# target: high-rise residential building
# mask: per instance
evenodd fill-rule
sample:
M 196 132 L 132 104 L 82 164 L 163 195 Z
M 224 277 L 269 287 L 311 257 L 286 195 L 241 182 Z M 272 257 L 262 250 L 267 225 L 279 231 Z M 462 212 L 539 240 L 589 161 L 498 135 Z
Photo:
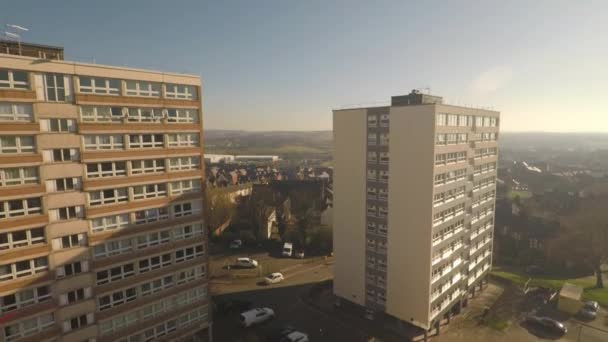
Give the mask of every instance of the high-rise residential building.
M 444 104 L 442 98 L 414 91 L 408 95 L 392 97 L 391 106 L 333 110 L 334 145 L 334 250 L 336 257 L 334 272 L 334 292 L 338 297 L 402 322 L 407 322 L 427 330 L 434 327 L 451 310 L 457 310 L 488 272 L 491 266 L 494 217 L 499 112 Z
M 149 71 L 120 67 L 63 61 L 63 49 L 37 45 L 21 44 L 22 56 L 13 44 L 0 45 L 0 216 L 0 342 L 21 341 L 147 341 L 159 338 L 176 341 L 200 341 L 208 335 L 209 311 L 207 242 L 202 217 L 203 162 L 201 90 L 200 76 Z

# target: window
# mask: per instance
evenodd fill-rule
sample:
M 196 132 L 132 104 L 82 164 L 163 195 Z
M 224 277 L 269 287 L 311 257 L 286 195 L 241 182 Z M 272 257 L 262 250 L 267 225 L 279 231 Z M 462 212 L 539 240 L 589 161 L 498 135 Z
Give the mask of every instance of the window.
M 185 239 L 200 235 L 202 235 L 204 231 L 203 228 L 202 224 L 190 224 L 192 225 L 187 225 L 178 227 L 174 229 L 174 239 L 177 240 Z
M 92 295 L 92 291 L 90 287 L 82 288 L 76 289 L 60 295 L 59 298 L 60 305 L 65 305 L 70 304 L 90 298 Z
M 375 146 L 377 143 L 377 134 L 375 133 L 368 133 L 367 142 L 368 146 Z
M 160 255 L 147 258 L 139 260 L 138 265 L 138 269 L 140 273 L 144 273 L 163 267 L 171 265 L 172 261 L 170 252 L 166 254 Z
M 43 151 L 45 152 L 45 160 L 52 162 L 62 162 L 79 161 L 79 153 L 77 149 L 65 148 L 67 149 L 56 149 Z
M 475 116 L 475 127 L 482 127 L 483 125 L 483 117 L 479 116 Z
M 173 84 L 165 84 L 165 97 L 168 98 L 195 100 L 197 99 L 196 87 L 192 86 Z
M 389 125 L 389 114 L 383 114 L 381 115 L 380 116 L 380 126 L 383 127 L 388 127 Z
M 436 166 L 445 165 L 446 161 L 446 154 L 437 154 L 435 157 L 435 164 Z
M 29 122 L 33 121 L 33 113 L 32 104 L 8 103 L 4 102 L 0 102 L 0 121 L 18 121 Z
M 61 133 L 76 132 L 76 121 L 69 119 L 40 119 L 41 127 L 42 132 L 50 132 Z
M 375 170 L 367 170 L 367 179 L 372 181 L 376 181 L 377 175 L 377 171 Z
M 83 137 L 85 150 L 101 150 L 124 149 L 124 137 L 121 135 L 86 135 Z
M 0 313 L 3 313 L 15 310 L 31 305 L 39 303 L 44 302 L 51 299 L 50 290 L 50 286 L 47 285 L 28 289 L 23 289 L 18 292 L 8 295 L 0 296 Z
M 370 163 L 376 163 L 378 159 L 377 160 L 378 153 L 376 152 L 367 152 L 367 161 Z
M 34 136 L 0 136 L 0 153 L 34 153 L 35 151 Z
M 171 195 L 178 195 L 186 193 L 195 192 L 201 192 L 201 183 L 200 179 L 192 179 L 190 180 L 186 180 L 174 182 L 171 183 Z
M 206 276 L 206 272 L 204 266 L 199 266 L 201 267 L 196 267 L 191 269 L 179 271 L 177 274 L 177 283 L 178 285 L 194 280 L 194 279 L 203 278 Z
M 39 180 L 38 175 L 38 167 L 22 167 L 20 168 L 14 168 L 0 169 L 0 186 L 11 186 L 29 184 L 38 183 Z
M 137 249 L 143 249 L 149 247 L 158 245 L 164 243 L 170 242 L 170 233 L 168 229 L 163 231 L 159 231 L 138 236 L 137 239 Z
M 458 124 L 458 115 L 452 114 L 448 114 L 447 117 L 447 126 L 457 126 Z
M 182 157 L 180 158 L 173 158 L 169 159 L 169 167 L 171 171 L 184 170 L 196 169 L 200 168 L 200 157 Z
M 11 324 L 4 327 L 4 337 L 7 342 L 18 340 L 27 336 L 33 335 L 43 331 L 55 325 L 55 322 L 53 313 L 48 313 L 40 316 L 35 317 L 22 320 L 16 323 Z
M 113 267 L 109 269 L 96 272 L 97 285 L 99 285 L 116 281 L 135 275 L 134 264 L 132 263 L 122 265 Z
M 128 192 L 127 188 L 120 188 L 116 189 L 109 189 L 90 192 L 88 193 L 89 197 L 89 205 L 94 206 L 99 205 L 119 203 L 128 201 Z
M 174 286 L 174 275 L 157 279 L 144 283 L 140 285 L 140 289 L 142 296 L 146 296 Z
M 138 174 L 156 173 L 165 171 L 165 163 L 164 159 L 150 159 L 146 160 L 137 160 L 131 161 L 131 174 L 135 175 Z
M 79 79 L 79 91 L 82 93 L 100 94 L 107 95 L 120 95 L 120 80 L 114 79 L 110 79 L 94 77 L 88 77 L 81 76 Z
M 61 178 L 63 179 L 47 180 L 46 185 L 47 191 L 52 192 L 56 192 L 71 191 L 80 188 L 80 183 L 81 183 L 79 178 Z
M 467 127 L 468 125 L 469 117 L 465 115 L 459 115 L 458 118 L 458 126 L 463 127 Z
M 175 262 L 177 263 L 187 261 L 203 255 L 204 253 L 204 249 L 202 245 L 198 245 L 200 246 L 193 246 L 178 250 L 175 253 Z
M 78 316 L 64 321 L 63 326 L 63 332 L 67 332 L 78 329 L 82 328 L 90 324 L 93 324 L 94 320 L 92 312 L 87 314 Z
M 66 207 L 55 209 L 49 210 L 49 214 L 51 222 L 69 220 L 78 219 L 83 217 L 83 206 L 69 206 L 71 207 Z
M 446 126 L 447 122 L 447 115 L 443 113 L 438 113 L 436 117 L 436 126 Z
M 160 97 L 160 84 L 158 83 L 142 81 L 126 80 L 126 96 L 135 96 L 156 97 Z
M 118 215 L 114 215 L 91 219 L 91 232 L 97 233 L 105 231 L 118 230 L 123 229 L 128 227 L 129 223 L 129 214 L 122 214 Z
M 385 146 L 389 144 L 389 134 L 387 133 L 380 133 L 380 144 L 381 146 Z
M 64 83 L 64 75 L 60 74 L 44 74 L 45 93 L 46 101 L 55 102 L 64 102 L 66 99 L 66 87 Z
M 446 139 L 446 143 L 449 145 L 450 144 L 457 144 L 458 142 L 458 134 L 454 133 L 447 133 L 449 134 L 445 134 Z
M 2 69 L 0 69 L 0 88 L 28 89 L 29 89 L 29 77 L 27 72 L 23 71 L 17 71 Z
M 164 206 L 160 208 L 156 208 L 139 211 L 135 213 L 135 224 L 142 224 L 159 221 L 168 219 L 168 210 Z
M 436 137 L 436 144 L 439 145 L 445 145 L 446 143 L 446 134 L 437 134 Z
M 137 186 L 133 186 L 133 199 L 135 200 L 151 198 L 159 197 L 163 197 L 167 195 L 166 184 L 162 183 L 160 184 L 152 184 Z
M 102 162 L 104 163 L 86 164 L 87 176 L 88 178 L 107 177 L 123 176 L 126 175 L 126 162 Z
M 128 122 L 157 122 L 161 120 L 163 116 L 162 110 L 158 108 L 128 108 Z
M 198 123 L 199 117 L 198 110 L 194 109 L 167 109 L 167 121 L 171 123 Z
M 389 172 L 384 170 L 381 170 L 380 173 L 379 181 L 383 183 L 388 183 L 389 176 Z
M 129 135 L 129 148 L 147 148 L 164 147 L 164 134 L 142 134 L 140 135 Z
M 173 213 L 174 217 L 179 217 L 183 216 L 192 215 L 193 214 L 192 205 L 191 203 L 181 203 L 173 206 Z
M 21 199 L 16 200 L 0 201 L 0 219 L 27 215 L 40 214 L 42 210 L 41 205 L 41 199 L 38 197 L 35 198 Z
M 137 292 L 136 287 L 132 287 L 120 290 L 107 295 L 100 296 L 98 299 L 99 310 L 102 311 L 127 303 L 136 299 L 137 297 Z
M 71 263 L 60 266 L 56 268 L 56 277 L 58 279 L 79 274 L 83 272 L 88 272 L 89 268 L 88 261 L 79 261 L 77 262 Z
M 47 257 L 40 257 L 35 259 L 25 260 L 19 261 L 8 264 L 4 264 L 0 265 L 0 282 L 7 281 L 27 276 L 33 275 L 38 273 L 43 272 L 48 270 L 48 262 Z
M 378 120 L 376 115 L 370 115 L 367 117 L 368 123 L 368 127 L 377 127 L 377 122 Z
M 199 146 L 199 135 L 194 133 L 190 134 L 183 133 L 185 134 L 168 134 L 168 147 L 182 147 Z
M 29 246 L 37 244 L 45 243 L 45 236 L 43 227 L 36 228 L 27 229 L 8 232 L 4 232 L 0 233 L 0 251 L 3 250 L 11 249 Z
M 90 106 L 81 106 L 80 109 L 81 121 L 86 122 L 109 122 L 118 123 L 122 122 L 124 116 L 122 107 Z
M 389 160 L 389 152 L 380 152 L 380 164 L 388 164 Z
M 73 235 L 68 235 L 58 238 L 53 239 L 52 243 L 54 250 L 65 249 L 83 246 L 87 245 L 86 244 L 86 234 L 71 234 Z

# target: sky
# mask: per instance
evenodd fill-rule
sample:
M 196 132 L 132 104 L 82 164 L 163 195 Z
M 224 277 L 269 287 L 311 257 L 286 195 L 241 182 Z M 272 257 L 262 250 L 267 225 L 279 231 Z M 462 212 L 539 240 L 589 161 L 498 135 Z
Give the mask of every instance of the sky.
M 284 0 L 164 1 L 148 0 L 60 1 L 3 0 L 0 4 L 0 24 L 17 24 L 31 29 L 23 35 L 23 41 L 64 46 L 67 60 L 197 74 L 202 76 L 204 123 L 206 129 L 269 130 L 328 130 L 332 128 L 332 109 L 356 105 L 386 104 L 391 96 L 409 93 L 412 88 L 429 88 L 432 94 L 443 96 L 445 103 L 492 108 L 501 112 L 501 131 L 608 132 L 608 19 L 608 1 L 465 1 L 376 1 Z

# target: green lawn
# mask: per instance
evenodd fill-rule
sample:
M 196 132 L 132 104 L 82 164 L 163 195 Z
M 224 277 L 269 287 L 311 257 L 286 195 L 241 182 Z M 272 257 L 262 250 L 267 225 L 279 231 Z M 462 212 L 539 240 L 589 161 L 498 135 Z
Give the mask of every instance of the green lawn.
M 521 200 L 528 199 L 532 197 L 533 196 L 532 192 L 528 191 L 520 191 L 512 190 L 508 192 L 508 197 L 513 200 L 516 196 L 519 196 Z
M 586 300 L 594 300 L 599 302 L 603 306 L 608 306 L 608 288 L 599 289 L 595 287 L 595 277 L 593 276 L 588 277 L 565 279 L 537 278 L 532 278 L 529 286 L 539 286 L 551 288 L 559 290 L 562 286 L 564 282 L 568 282 L 580 286 L 584 288 L 583 298 Z M 530 276 L 515 271 L 507 270 L 498 267 L 494 267 L 491 273 L 494 276 L 509 280 L 517 284 L 524 285 Z

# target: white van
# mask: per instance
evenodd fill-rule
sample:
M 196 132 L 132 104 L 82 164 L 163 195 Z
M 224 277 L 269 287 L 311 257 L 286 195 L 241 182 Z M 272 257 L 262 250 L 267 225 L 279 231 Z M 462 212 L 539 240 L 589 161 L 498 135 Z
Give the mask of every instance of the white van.
M 241 267 L 251 268 L 255 268 L 258 266 L 258 262 L 256 260 L 246 257 L 240 257 L 236 259 L 236 266 Z
M 282 254 L 282 255 L 286 257 L 290 257 L 292 256 L 293 248 L 293 244 L 288 242 L 286 242 L 283 247 Z
M 275 314 L 273 310 L 269 308 L 254 308 L 254 309 L 241 313 L 239 317 L 241 325 L 246 328 L 247 327 L 264 322 L 275 317 Z

